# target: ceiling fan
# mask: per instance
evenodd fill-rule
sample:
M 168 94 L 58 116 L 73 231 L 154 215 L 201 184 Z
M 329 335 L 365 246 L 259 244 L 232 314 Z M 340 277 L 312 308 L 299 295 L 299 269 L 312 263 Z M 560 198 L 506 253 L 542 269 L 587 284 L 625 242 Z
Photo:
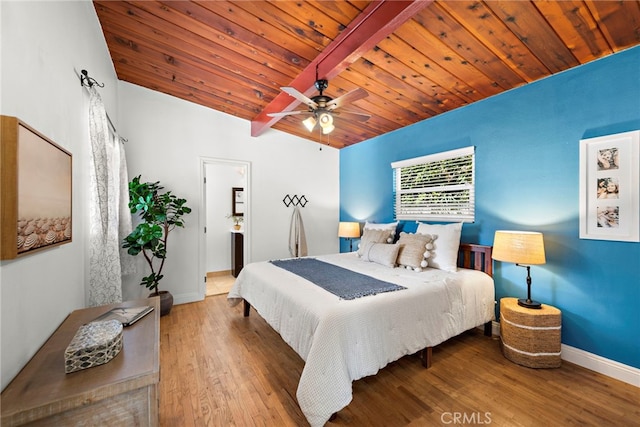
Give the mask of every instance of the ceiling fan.
M 285 112 L 273 113 L 266 114 L 271 117 L 280 117 L 291 115 L 305 114 L 310 116 L 302 121 L 303 123 L 310 132 L 319 124 L 323 134 L 328 134 L 335 129 L 333 122 L 334 116 L 346 119 L 364 122 L 370 118 L 370 116 L 362 113 L 343 111 L 338 112 L 334 110 L 348 103 L 364 98 L 368 96 L 368 92 L 361 88 L 353 90 L 335 99 L 322 94 L 328 88 L 328 81 L 323 79 L 316 79 L 315 86 L 320 94 L 310 98 L 292 87 L 281 87 L 282 90 L 299 101 L 307 105 L 308 110 L 297 110 Z

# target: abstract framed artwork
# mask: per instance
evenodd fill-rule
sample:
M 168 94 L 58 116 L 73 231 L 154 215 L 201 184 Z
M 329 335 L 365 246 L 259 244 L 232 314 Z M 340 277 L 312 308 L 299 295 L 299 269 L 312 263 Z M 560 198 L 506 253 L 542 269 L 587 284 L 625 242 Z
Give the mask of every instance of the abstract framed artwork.
M 580 226 L 579 238 L 586 239 L 640 242 L 640 174 L 639 169 L 640 147 L 640 130 L 580 140 Z
M 0 165 L 2 169 L 0 176 L 0 211 L 2 216 L 0 230 L 0 259 L 5 260 L 55 246 L 71 242 L 72 238 L 72 154 L 15 117 L 0 116 L 1 138 Z

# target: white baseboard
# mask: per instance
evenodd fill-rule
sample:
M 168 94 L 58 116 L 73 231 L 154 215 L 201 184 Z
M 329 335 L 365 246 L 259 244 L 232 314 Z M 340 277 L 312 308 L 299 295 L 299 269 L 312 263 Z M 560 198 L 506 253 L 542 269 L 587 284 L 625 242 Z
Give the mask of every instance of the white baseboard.
M 640 388 L 640 369 L 629 366 L 564 344 L 561 344 L 561 358 L 567 361 L 602 374 L 624 382 Z
M 565 344 L 561 344 L 561 359 L 585 368 L 610 377 L 638 387 L 640 387 L 640 369 L 623 364 L 588 352 Z M 500 322 L 492 321 L 492 333 L 500 337 Z
M 202 301 L 203 297 L 200 295 L 196 293 L 183 293 L 185 294 L 174 295 L 174 305 L 189 303 L 193 302 Z
M 496 321 L 492 321 L 492 335 L 496 336 L 500 336 L 500 323 Z

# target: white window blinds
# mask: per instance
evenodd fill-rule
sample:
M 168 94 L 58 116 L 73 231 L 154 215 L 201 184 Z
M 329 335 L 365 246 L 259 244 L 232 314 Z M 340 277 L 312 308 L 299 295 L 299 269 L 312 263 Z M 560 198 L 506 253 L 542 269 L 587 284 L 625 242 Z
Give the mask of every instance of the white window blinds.
M 466 222 L 473 222 L 475 215 L 474 172 L 475 171 L 474 146 L 391 163 L 394 170 L 394 181 L 395 219 L 402 220 L 428 220 Z

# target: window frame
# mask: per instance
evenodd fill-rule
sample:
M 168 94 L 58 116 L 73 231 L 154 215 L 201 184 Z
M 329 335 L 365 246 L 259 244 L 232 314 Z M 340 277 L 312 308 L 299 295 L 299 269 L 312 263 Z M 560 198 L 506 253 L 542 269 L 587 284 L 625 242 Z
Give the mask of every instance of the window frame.
M 475 221 L 475 146 L 461 148 L 408 159 L 390 163 L 393 170 L 394 220 L 414 220 L 419 221 L 424 220 L 450 222 L 465 222 L 470 223 Z M 470 155 L 471 172 L 470 177 L 471 181 L 460 184 L 433 185 L 426 187 L 402 189 L 402 173 L 403 169 L 415 166 L 428 165 L 448 160 L 461 159 Z M 457 209 L 450 201 L 429 206 L 422 206 L 423 210 L 428 208 L 429 212 L 416 212 L 419 208 L 408 206 L 402 204 L 402 196 L 409 194 L 423 195 L 446 192 L 449 196 L 453 193 L 459 194 L 466 191 L 468 200 L 462 204 L 460 209 L 455 213 L 452 208 Z M 434 213 L 433 210 L 446 211 L 442 213 Z M 424 188 L 428 191 L 418 191 Z M 461 165 L 456 163 L 456 167 Z

